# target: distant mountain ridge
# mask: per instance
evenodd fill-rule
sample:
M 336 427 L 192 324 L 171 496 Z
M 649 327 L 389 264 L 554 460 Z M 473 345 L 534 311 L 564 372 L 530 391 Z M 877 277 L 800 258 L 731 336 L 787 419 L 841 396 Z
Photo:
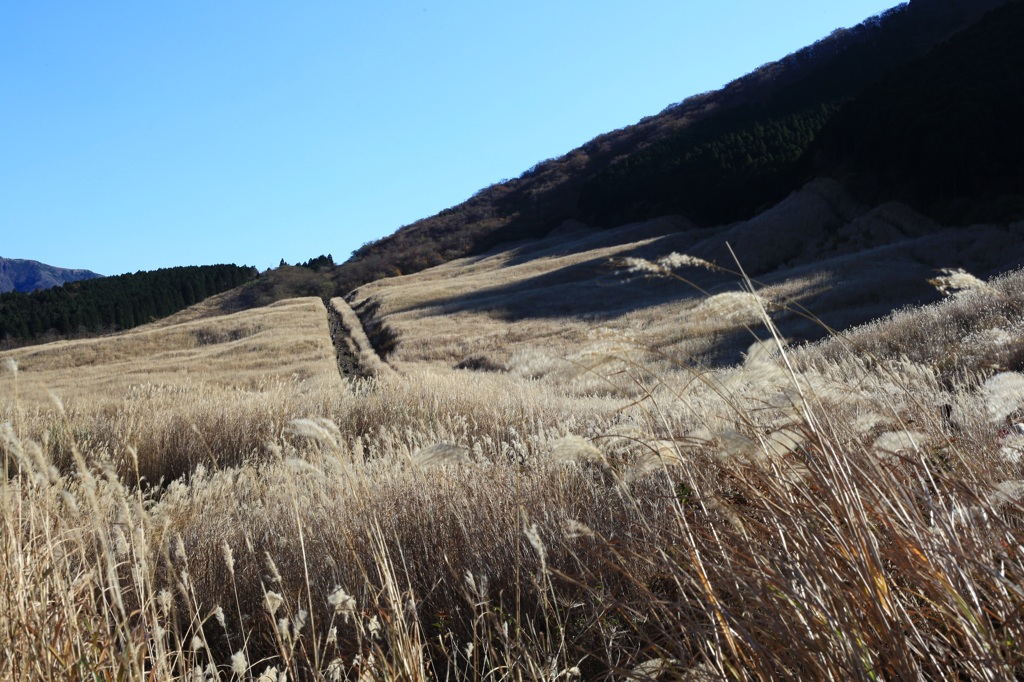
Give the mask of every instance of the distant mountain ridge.
M 0 293 L 15 291 L 24 293 L 59 286 L 65 283 L 100 278 L 104 276 L 85 269 L 75 269 L 56 267 L 32 260 L 16 259 L 9 259 L 0 257 Z

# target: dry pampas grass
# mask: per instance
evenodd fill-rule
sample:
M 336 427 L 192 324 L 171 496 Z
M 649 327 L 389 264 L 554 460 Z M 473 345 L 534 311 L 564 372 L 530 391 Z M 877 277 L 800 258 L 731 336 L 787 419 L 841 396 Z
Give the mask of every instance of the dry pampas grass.
M 758 307 L 761 335 L 735 367 L 712 368 L 681 361 L 637 332 L 620 338 L 614 330 L 580 336 L 595 345 L 558 356 L 551 347 L 515 357 L 508 372 L 455 370 L 439 362 L 342 381 L 320 301 L 291 302 L 246 319 L 255 334 L 179 349 L 183 363 L 223 359 L 211 376 L 126 385 L 95 382 L 104 367 L 146 367 L 146 356 L 130 357 L 135 339 L 120 338 L 117 353 L 94 347 L 97 366 L 75 365 L 82 384 L 59 404 L 23 397 L 46 372 L 43 355 L 6 354 L 0 447 L 7 474 L 0 490 L 0 675 L 7 679 L 353 680 L 682 679 L 1015 679 L 1024 671 L 1024 556 L 1021 552 L 1024 476 L 1013 418 L 1022 403 L 1021 366 L 991 367 L 977 358 L 1013 361 L 1016 344 L 995 333 L 974 335 L 993 346 L 962 349 L 963 330 L 1015 333 L 1023 321 L 1013 295 L 1024 275 L 1017 273 L 927 308 L 911 310 L 814 346 L 793 349 L 774 330 L 768 297 L 751 282 L 703 310 L 734 300 Z M 254 382 L 256 350 L 262 349 L 267 376 Z M 287 318 L 304 330 L 287 338 L 276 325 Z M 298 341 L 303 365 L 294 365 L 285 338 Z M 706 265 L 675 257 L 656 268 Z M 938 333 L 944 324 L 962 325 L 957 335 Z M 159 329 L 184 343 L 183 329 Z M 249 369 L 231 375 L 230 357 Z M 277 373 L 276 364 L 305 371 Z

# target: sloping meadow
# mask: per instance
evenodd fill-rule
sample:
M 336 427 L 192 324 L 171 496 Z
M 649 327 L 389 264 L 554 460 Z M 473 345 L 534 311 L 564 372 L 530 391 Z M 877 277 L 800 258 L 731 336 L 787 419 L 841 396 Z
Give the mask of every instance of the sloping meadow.
M 951 272 L 938 284 L 961 291 L 935 306 L 909 310 L 814 345 L 792 350 L 775 336 L 763 293 L 741 289 L 715 304 L 735 312 L 735 324 L 759 328 L 739 365 L 713 369 L 673 355 L 644 334 L 604 330 L 599 352 L 559 362 L 541 336 L 516 351 L 536 358 L 531 371 L 452 370 L 448 361 L 408 363 L 403 372 L 347 382 L 325 370 L 271 374 L 291 361 L 287 345 L 265 348 L 266 384 L 241 371 L 234 387 L 225 371 L 213 379 L 128 385 L 92 405 L 84 389 L 62 409 L 17 399 L 30 372 L 8 357 L 1 447 L 7 470 L 2 492 L 3 551 L 0 558 L 0 671 L 10 679 L 728 679 L 1012 679 L 1024 670 L 1024 557 L 1021 541 L 1024 375 L 1019 374 L 1024 303 L 1020 272 L 988 283 Z M 698 262 L 679 257 L 635 266 L 666 277 Z M 309 333 L 320 355 L 333 371 L 330 343 L 324 330 Z

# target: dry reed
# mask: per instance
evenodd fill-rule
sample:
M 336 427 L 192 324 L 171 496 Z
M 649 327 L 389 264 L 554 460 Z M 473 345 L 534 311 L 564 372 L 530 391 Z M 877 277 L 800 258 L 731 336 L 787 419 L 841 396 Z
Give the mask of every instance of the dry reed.
M 903 314 L 813 348 L 791 350 L 770 333 L 735 367 L 714 370 L 680 362 L 636 335 L 541 371 L 475 372 L 423 367 L 362 381 L 294 376 L 239 390 L 216 381 L 132 387 L 117 400 L 80 395 L 61 410 L 21 401 L 23 375 L 8 371 L 0 446 L 8 474 L 0 494 L 3 550 L 0 559 L 0 676 L 11 679 L 345 679 L 364 680 L 781 679 L 1015 679 L 1024 672 L 1024 554 L 1021 548 L 1021 459 L 1014 449 L 1020 378 L 971 361 L 957 374 L 964 335 L 977 340 L 968 357 L 1013 359 L 1022 350 L 1013 333 L 1021 323 L 1021 308 L 1003 300 L 1023 275 L 1017 274 L 933 307 Z M 922 330 L 950 322 L 967 326 L 956 335 L 898 337 L 910 318 Z M 612 390 L 584 390 L 579 378 L 600 382 Z

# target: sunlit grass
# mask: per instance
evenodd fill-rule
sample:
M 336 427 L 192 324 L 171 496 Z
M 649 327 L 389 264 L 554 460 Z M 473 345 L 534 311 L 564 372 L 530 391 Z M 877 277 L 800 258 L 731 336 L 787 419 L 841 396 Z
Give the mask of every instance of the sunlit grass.
M 694 365 L 661 346 L 660 325 L 628 335 L 611 328 L 587 335 L 590 345 L 568 353 L 523 336 L 505 371 L 451 370 L 448 357 L 349 382 L 339 379 L 320 301 L 296 301 L 253 313 L 166 326 L 160 343 L 126 335 L 84 346 L 40 347 L 41 355 L 5 354 L 0 447 L 8 473 L 1 494 L 0 675 L 12 679 L 458 679 L 503 680 L 537 679 L 1012 679 L 1024 670 L 1024 554 L 1020 553 L 1023 449 L 1015 424 L 1024 405 L 1020 367 L 1020 272 L 926 309 L 911 310 L 815 346 L 792 350 L 771 339 L 769 319 L 758 320 L 764 342 L 752 345 L 739 365 L 715 369 Z M 753 292 L 695 301 L 695 306 L 718 306 L 748 324 Z M 173 346 L 174 360 L 191 369 L 186 379 L 175 375 L 152 345 Z M 64 408 L 42 400 L 40 385 L 59 376 Z M 149 361 L 156 379 L 137 384 Z M 235 327 L 260 331 L 231 339 Z M 193 343 L 202 328 L 209 343 Z

